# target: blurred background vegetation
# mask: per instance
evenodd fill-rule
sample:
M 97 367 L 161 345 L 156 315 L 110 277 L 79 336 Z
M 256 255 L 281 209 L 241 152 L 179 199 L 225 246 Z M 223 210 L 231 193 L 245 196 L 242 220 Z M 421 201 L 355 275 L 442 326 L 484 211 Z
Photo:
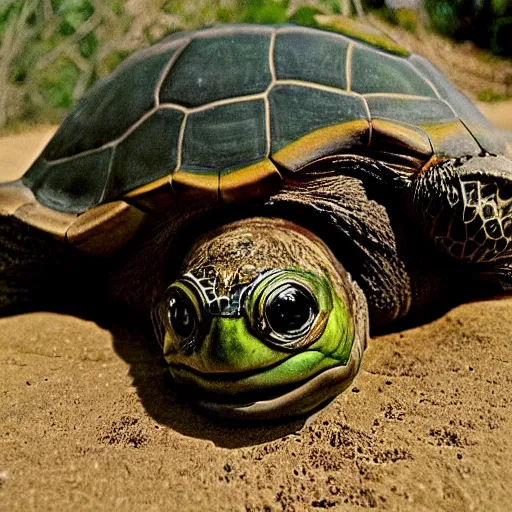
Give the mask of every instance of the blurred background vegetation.
M 483 47 L 488 48 L 494 53 L 501 55 L 512 56 L 512 0 L 424 0 L 425 9 L 429 17 L 432 28 L 441 34 L 461 40 L 470 40 Z
M 347 0 L 170 0 L 0 0 L 0 127 L 18 120 L 59 122 L 72 106 L 96 80 L 112 72 L 120 62 L 136 50 L 149 45 L 176 31 L 227 22 L 280 23 L 292 21 L 304 24 L 314 23 L 314 14 L 329 14 L 362 15 L 361 6 L 376 19 L 404 32 L 415 34 L 420 27 L 457 40 L 469 41 L 497 55 L 512 56 L 512 0 L 362 0 L 358 2 Z M 499 99 L 512 95 L 512 71 L 509 83 L 497 92 L 492 89 L 479 91 L 481 99 Z

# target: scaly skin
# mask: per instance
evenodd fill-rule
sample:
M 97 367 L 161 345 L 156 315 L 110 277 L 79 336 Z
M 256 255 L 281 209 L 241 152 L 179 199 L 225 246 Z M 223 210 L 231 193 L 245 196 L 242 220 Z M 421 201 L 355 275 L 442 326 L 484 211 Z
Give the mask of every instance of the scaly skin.
M 411 202 L 413 210 L 418 217 L 426 234 L 435 244 L 438 249 L 463 262 L 479 265 L 499 262 L 508 263 L 512 254 L 512 163 L 508 158 L 501 156 L 486 155 L 443 162 L 430 168 L 413 181 Z

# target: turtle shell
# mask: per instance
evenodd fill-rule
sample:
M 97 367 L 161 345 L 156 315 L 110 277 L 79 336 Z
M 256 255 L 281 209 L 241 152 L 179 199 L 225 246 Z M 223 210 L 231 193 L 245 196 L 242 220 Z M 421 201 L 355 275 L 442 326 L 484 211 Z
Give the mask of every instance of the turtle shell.
M 486 153 L 501 154 L 506 150 L 489 121 L 435 67 L 419 56 L 402 51 L 394 53 L 343 34 L 296 26 L 229 25 L 176 35 L 131 56 L 111 76 L 95 85 L 82 99 L 11 194 L 27 198 L 16 202 L 16 215 L 30 223 L 73 241 L 80 213 L 95 211 L 93 224 L 97 227 L 114 218 L 119 220 L 119 208 L 126 212 L 128 207 L 135 226 L 142 218 L 142 211 L 153 208 L 173 194 L 191 193 L 205 201 L 242 201 L 269 196 L 279 189 L 287 173 L 297 172 L 320 159 L 347 153 L 365 155 L 378 159 L 405 172 L 415 173 L 434 160 Z M 81 233 L 90 231 L 90 220 L 78 228 Z M 43 209 L 50 221 L 40 221 Z M 100 206 L 114 202 L 115 209 Z

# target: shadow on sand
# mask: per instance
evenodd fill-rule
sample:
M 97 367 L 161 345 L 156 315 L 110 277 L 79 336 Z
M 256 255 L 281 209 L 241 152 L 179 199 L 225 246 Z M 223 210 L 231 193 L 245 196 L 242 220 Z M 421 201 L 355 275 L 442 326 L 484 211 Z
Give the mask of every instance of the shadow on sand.
M 67 311 L 67 308 L 60 309 L 56 308 L 52 312 L 68 314 L 94 322 L 111 333 L 115 351 L 130 367 L 129 373 L 144 408 L 155 421 L 187 436 L 209 440 L 219 447 L 234 448 L 258 445 L 298 432 L 307 422 L 308 417 L 288 421 L 255 423 L 245 422 L 224 421 L 207 416 L 195 407 L 191 401 L 187 400 L 186 391 L 177 388 L 167 371 L 160 347 L 156 341 L 151 326 L 140 321 L 140 317 L 127 322 L 127 314 L 112 316 L 117 319 L 111 323 L 96 311 Z M 433 308 L 423 311 L 423 314 L 393 324 L 390 329 L 372 333 L 372 336 L 405 330 L 429 323 L 442 316 L 461 301 L 444 301 Z M 491 293 L 466 300 L 481 300 L 501 298 L 510 298 L 511 294 L 500 294 Z M 26 312 L 33 312 L 34 308 L 17 307 L 15 311 L 2 311 L 0 317 L 5 317 Z
M 247 422 L 227 422 L 208 417 L 194 407 L 182 390 L 178 390 L 167 371 L 158 345 L 150 329 L 141 327 L 115 324 L 108 327 L 113 337 L 114 348 L 117 353 L 130 367 L 130 374 L 138 394 L 147 413 L 158 423 L 169 427 L 184 435 L 210 440 L 220 447 L 233 448 L 256 445 L 271 441 L 296 432 L 304 425 L 306 418 L 278 423 L 258 423 L 254 426 Z
M 277 422 L 256 423 L 225 421 L 209 417 L 195 407 L 191 401 L 187 400 L 186 392 L 177 388 L 166 369 L 165 362 L 150 326 L 132 325 L 126 324 L 123 318 L 123 323 L 116 323 L 106 327 L 112 333 L 115 351 L 130 367 L 130 373 L 135 387 L 145 409 L 154 420 L 188 436 L 211 440 L 218 446 L 232 448 L 262 444 L 296 432 L 302 428 L 308 418 Z M 416 314 L 401 321 L 393 323 L 390 327 L 379 332 L 373 332 L 371 336 L 376 336 L 406 330 L 435 321 L 457 305 L 465 301 L 455 300 L 440 301 Z M 495 298 L 496 295 L 488 294 L 486 298 Z M 485 296 L 478 299 L 485 300 Z

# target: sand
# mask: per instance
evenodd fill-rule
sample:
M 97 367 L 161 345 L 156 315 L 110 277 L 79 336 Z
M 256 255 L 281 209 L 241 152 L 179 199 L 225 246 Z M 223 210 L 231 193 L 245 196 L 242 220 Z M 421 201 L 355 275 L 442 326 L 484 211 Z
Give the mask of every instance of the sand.
M 252 511 L 357 510 L 365 508 L 405 511 L 509 511 L 512 495 L 512 401 L 509 394 L 512 383 L 512 299 L 464 304 L 430 323 L 370 340 L 362 370 L 349 390 L 309 420 L 276 425 L 229 426 L 209 420 L 186 404 L 165 377 L 158 349 L 151 335 L 131 326 L 115 327 L 110 332 L 86 320 L 56 314 L 36 313 L 0 319 L 0 510 L 91 510 Z M 0 139 L 0 177 L 9 180 L 22 173 L 55 128 L 47 127 Z M 512 129 L 512 108 L 506 117 L 501 109 L 502 129 Z

